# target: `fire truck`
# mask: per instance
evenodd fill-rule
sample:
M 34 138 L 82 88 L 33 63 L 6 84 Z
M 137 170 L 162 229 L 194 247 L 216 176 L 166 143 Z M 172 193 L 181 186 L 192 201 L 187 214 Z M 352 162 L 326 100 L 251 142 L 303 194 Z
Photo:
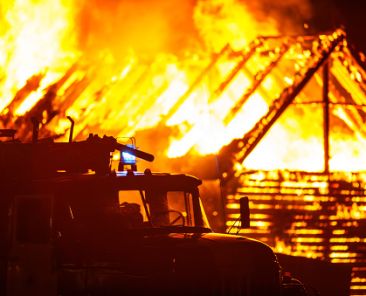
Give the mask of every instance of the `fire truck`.
M 200 200 L 199 187 L 202 181 L 192 176 L 184 174 L 153 173 L 148 169 L 141 173 L 134 169 L 136 156 L 152 162 L 154 156 L 128 145 L 119 144 L 115 138 L 92 135 L 85 141 L 54 142 L 46 139 L 40 141 L 35 131 L 31 143 L 23 143 L 14 138 L 15 130 L 0 130 L 0 136 L 7 138 L 0 142 L 0 295 L 12 296 L 123 295 L 237 295 L 255 296 L 306 295 L 302 285 L 284 274 L 275 255 L 268 245 L 242 236 L 215 233 L 210 229 Z M 111 169 L 111 153 L 116 150 L 121 153 L 120 170 Z M 243 201 L 242 223 L 248 223 L 247 205 Z

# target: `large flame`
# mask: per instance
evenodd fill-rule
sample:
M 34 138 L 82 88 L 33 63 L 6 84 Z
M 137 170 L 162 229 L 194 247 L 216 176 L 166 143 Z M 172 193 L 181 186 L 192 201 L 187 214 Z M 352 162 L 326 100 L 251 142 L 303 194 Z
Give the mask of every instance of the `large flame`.
M 57 79 L 66 71 L 70 62 L 78 56 L 78 52 L 75 47 L 75 42 L 73 34 L 72 11 L 66 8 L 71 3 L 54 1 L 36 1 L 16 0 L 16 1 L 6 1 L 7 5 L 3 11 L 1 27 L 5 28 L 2 33 L 0 41 L 1 47 L 1 81 L 0 88 L 1 96 L 0 107 L 5 113 L 11 111 L 16 115 L 22 115 L 28 110 L 41 98 L 44 88 Z M 16 95 L 17 91 L 29 83 L 32 78 L 34 78 L 33 92 L 29 92 L 27 97 L 21 101 Z M 9 110 L 5 107 L 14 99 L 20 101 L 14 106 L 14 110 Z M 37 75 L 41 77 L 38 79 L 33 77 Z
M 268 53 L 271 59 L 257 54 L 248 60 L 244 71 L 236 66 L 244 62 L 243 55 L 256 45 L 254 40 L 257 35 L 276 35 L 281 24 L 270 17 L 263 21 L 263 10 L 255 7 L 257 16 L 253 14 L 253 7 L 248 7 L 235 0 L 199 1 L 192 3 L 150 1 L 116 3 L 112 1 L 94 1 L 78 2 L 71 0 L 37 1 L 13 0 L 2 7 L 1 55 L 0 110 L 6 118 L 3 122 L 3 127 L 12 127 L 20 122 L 17 118 L 38 116 L 47 129 L 45 136 L 66 134 L 69 124 L 65 116 L 71 116 L 77 121 L 76 134 L 79 139 L 91 132 L 107 133 L 119 137 L 134 136 L 137 131 L 164 125 L 178 128 L 170 136 L 170 142 L 165 152 L 168 157 L 177 157 L 192 153 L 205 154 L 216 153 L 233 139 L 242 137 L 268 110 L 271 99 L 267 94 L 279 94 L 281 88 L 292 83 L 294 78 L 288 73 L 265 74 L 260 86 L 244 101 L 245 93 L 252 90 L 260 72 L 271 66 L 271 60 L 286 54 L 286 59 L 298 59 L 295 67 L 304 67 L 310 51 L 278 45 L 274 51 Z M 309 108 L 302 108 L 302 121 L 282 120 L 245 163 L 245 167 L 270 168 L 292 168 L 304 170 L 321 170 L 323 166 L 322 159 L 322 137 L 320 133 L 321 117 L 319 111 Z M 336 169 L 345 169 L 345 163 L 352 169 L 359 169 L 360 160 L 352 161 L 359 152 L 365 140 L 363 133 L 357 133 L 355 140 L 344 140 L 344 133 L 339 135 L 335 149 L 332 153 L 331 166 Z M 338 107 L 337 115 L 356 131 L 358 127 L 347 112 Z M 333 66 L 333 73 L 343 78 L 342 66 L 339 62 Z M 171 12 L 178 5 L 182 13 Z M 355 79 L 362 80 L 357 71 L 353 71 L 356 75 Z M 277 75 L 284 75 L 280 81 Z M 281 145 L 276 144 L 280 137 Z
M 179 133 L 171 138 L 171 144 L 166 153 L 170 157 L 183 156 L 190 150 L 201 154 L 214 153 L 234 138 L 242 136 L 266 110 L 267 103 L 260 93 L 255 93 L 248 101 L 244 108 L 234 116 L 227 115 L 253 81 L 250 73 L 240 72 L 227 86 L 225 92 L 216 91 L 213 95 L 214 88 L 235 66 L 236 61 L 227 55 L 231 52 L 243 50 L 258 34 L 277 34 L 275 19 L 270 18 L 265 22 L 257 20 L 246 6 L 238 1 L 200 1 L 184 5 L 179 0 L 171 3 L 143 1 L 139 3 L 129 2 L 117 4 L 112 1 L 91 1 L 83 2 L 54 0 L 46 1 L 14 0 L 2 8 L 2 27 L 7 28 L 1 34 L 2 53 L 1 58 L 2 72 L 0 109 L 3 115 L 8 115 L 5 126 L 9 127 L 17 121 L 17 117 L 25 115 L 47 96 L 55 96 L 51 108 L 58 113 L 57 118 L 43 112 L 41 118 L 43 123 L 47 123 L 49 130 L 62 135 L 68 129 L 67 114 L 77 121 L 76 133 L 81 138 L 89 132 L 101 132 L 119 136 L 133 136 L 137 131 L 163 124 L 179 127 Z M 197 82 L 201 71 L 210 65 L 212 54 L 218 54 L 229 46 L 230 50 L 221 56 L 208 77 Z M 182 14 L 171 13 L 172 8 L 178 6 L 184 12 L 183 17 L 190 15 L 191 21 L 183 20 Z M 176 32 L 186 32 L 178 34 L 185 44 L 171 46 L 172 40 L 177 42 Z M 172 54 L 172 47 L 179 47 L 179 54 Z M 145 57 L 140 52 L 148 53 Z
M 322 54 L 321 45 L 332 40 L 337 33 L 321 36 L 310 41 L 306 38 L 273 39 L 274 46 L 270 47 L 267 38 L 255 39 L 259 35 L 277 35 L 281 33 L 301 33 L 303 23 L 293 16 L 280 11 L 300 11 L 300 16 L 307 16 L 310 10 L 307 1 L 287 0 L 277 4 L 266 0 L 244 4 L 240 0 L 156 1 L 144 0 L 140 1 L 11 0 L 0 3 L 0 121 L 3 128 L 17 128 L 20 137 L 29 138 L 29 119 L 36 116 L 42 123 L 41 134 L 65 140 L 70 125 L 65 116 L 70 116 L 77 122 L 74 133 L 79 140 L 92 132 L 108 134 L 118 137 L 129 137 L 148 129 L 159 131 L 166 127 L 169 139 L 163 153 L 172 158 L 189 154 L 215 154 L 224 146 L 250 132 L 275 104 L 283 89 L 289 89 L 309 65 L 310 60 Z M 235 164 L 240 171 L 243 167 L 258 169 L 285 169 L 317 172 L 325 170 L 324 110 L 322 73 L 318 71 L 291 105 L 244 162 Z M 329 66 L 330 80 L 328 97 L 332 104 L 330 113 L 329 166 L 332 171 L 364 171 L 366 130 L 363 118 L 366 101 L 365 74 L 351 58 L 345 41 L 334 52 Z M 281 252 L 320 258 L 325 254 L 321 247 L 306 245 L 308 238 L 299 236 L 291 247 L 278 237 L 273 246 Z M 338 204 L 333 220 L 365 219 L 365 209 L 355 201 L 349 208 Z M 344 252 L 344 246 L 336 242 L 330 251 L 330 257 L 335 263 L 342 256 L 351 256 L 351 263 L 356 253 Z M 259 231 L 268 230 L 272 224 L 261 214 L 256 215 L 253 222 Z M 307 211 L 319 211 L 320 203 L 307 194 Z M 319 229 L 305 229 L 305 235 L 318 235 Z M 319 192 L 329 189 L 321 181 Z M 161 140 L 154 138 L 149 141 L 155 146 Z M 256 206 L 264 210 L 268 206 L 264 203 Z M 342 235 L 342 230 L 336 230 L 335 235 Z

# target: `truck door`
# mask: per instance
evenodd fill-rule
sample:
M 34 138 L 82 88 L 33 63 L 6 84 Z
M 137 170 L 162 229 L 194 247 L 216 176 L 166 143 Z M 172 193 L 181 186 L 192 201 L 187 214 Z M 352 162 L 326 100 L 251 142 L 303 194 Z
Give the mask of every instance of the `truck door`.
M 8 259 L 7 282 L 7 296 L 15 296 L 26 295 L 30 296 L 55 295 L 57 290 L 56 279 L 55 259 L 53 258 L 52 233 L 52 219 L 53 197 L 50 195 L 20 195 L 15 197 L 10 217 L 11 229 L 11 240 Z

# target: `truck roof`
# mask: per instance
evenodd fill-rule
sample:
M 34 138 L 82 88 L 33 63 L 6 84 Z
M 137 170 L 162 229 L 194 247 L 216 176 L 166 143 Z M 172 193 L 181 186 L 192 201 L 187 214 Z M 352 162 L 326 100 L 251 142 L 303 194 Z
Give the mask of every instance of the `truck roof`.
M 202 184 L 201 180 L 193 176 L 185 174 L 157 173 L 153 173 L 148 170 L 144 172 L 126 171 L 113 173 L 108 175 L 88 174 L 69 174 L 67 173 L 52 177 L 46 178 L 41 178 L 32 180 L 26 179 L 15 181 L 19 184 L 31 184 L 39 188 L 43 187 L 43 188 L 47 189 L 55 187 L 68 187 L 83 188 L 88 187 L 105 188 L 125 190 L 148 190 L 146 189 L 172 191 L 192 190 Z

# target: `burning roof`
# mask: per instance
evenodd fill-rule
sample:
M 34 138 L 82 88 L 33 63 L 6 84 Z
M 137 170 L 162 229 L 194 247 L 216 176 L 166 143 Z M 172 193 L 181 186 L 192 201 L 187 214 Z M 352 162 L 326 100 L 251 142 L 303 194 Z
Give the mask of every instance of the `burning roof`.
M 322 103 L 322 74 L 317 69 L 329 61 L 329 89 L 330 119 L 335 118 L 337 127 L 347 133 L 337 133 L 337 151 L 330 151 L 330 168 L 345 169 L 345 158 L 350 170 L 361 169 L 360 150 L 364 140 L 363 129 L 364 72 L 349 51 L 344 31 L 339 30 L 326 34 L 310 36 L 279 36 L 280 18 L 269 18 L 259 3 L 245 5 L 239 1 L 190 1 L 179 5 L 185 16 L 191 16 L 191 24 L 174 13 L 166 15 L 179 1 L 166 3 L 143 1 L 136 3 L 93 0 L 83 4 L 78 12 L 72 0 L 51 2 L 47 1 L 10 1 L 2 7 L 3 23 L 0 41 L 2 45 L 0 83 L 0 128 L 17 128 L 17 138 L 28 141 L 31 137 L 30 118 L 35 117 L 41 122 L 40 136 L 66 140 L 70 124 L 65 116 L 70 116 L 76 121 L 75 139 L 85 139 L 89 133 L 101 133 L 119 137 L 128 137 L 147 129 L 158 131 L 165 127 L 166 146 L 163 153 L 169 157 L 180 157 L 188 154 L 203 155 L 220 153 L 222 172 L 226 172 L 243 160 L 246 167 L 275 168 L 292 168 L 306 170 L 321 170 L 324 165 L 321 135 L 318 140 L 311 136 L 321 134 L 316 122 L 321 121 Z M 145 43 L 145 50 L 168 42 L 168 31 L 180 36 L 182 30 L 192 37 L 179 55 L 170 54 L 158 47 L 152 56 L 143 55 L 141 48 Z M 303 17 L 310 12 L 307 2 L 286 1 L 280 4 L 272 4 L 271 9 L 290 11 L 293 3 Z M 150 8 L 149 13 L 127 14 L 141 8 Z M 291 113 L 285 121 L 278 117 L 286 110 Z M 298 22 L 292 17 L 290 29 L 298 28 Z M 275 37 L 254 37 L 260 32 L 271 34 Z M 274 148 L 276 157 L 263 157 Z M 294 145 L 301 146 L 302 156 L 295 152 Z M 291 19 L 283 14 L 282 18 L 287 25 Z M 138 38 L 145 30 L 147 38 Z M 314 118 L 300 115 L 311 113 Z M 151 37 L 154 45 L 147 45 Z M 126 42 L 132 44 L 137 50 L 132 49 Z M 193 38 L 201 41 L 192 44 Z
M 243 138 L 233 140 L 230 144 L 223 148 L 220 153 L 224 173 L 233 169 L 235 165 L 242 164 L 247 167 L 270 169 L 294 169 L 308 171 L 324 171 L 334 170 L 353 171 L 364 170 L 362 150 L 365 137 L 363 128 L 365 119 L 364 106 L 365 99 L 364 76 L 365 72 L 353 56 L 347 45 L 343 31 L 336 31 L 331 35 L 318 37 L 319 39 L 308 37 L 300 37 L 292 40 L 286 37 L 278 38 L 282 47 L 286 47 L 287 52 L 299 46 L 302 50 L 295 56 L 288 55 L 280 51 L 278 47 L 271 49 L 278 52 L 277 57 L 273 57 L 263 71 L 255 75 L 255 82 L 252 87 L 231 110 L 232 113 L 246 107 L 247 100 L 255 98 L 256 92 L 265 101 L 265 105 L 256 119 L 245 132 Z M 277 122 L 277 126 L 272 131 L 272 136 L 248 159 L 249 155 Z M 280 120 L 281 115 L 287 110 L 288 115 Z M 267 90 L 265 83 L 263 79 L 267 79 Z M 266 42 L 270 40 L 275 38 L 266 38 Z M 249 115 L 245 120 L 252 119 Z M 277 148 L 282 146 L 282 152 Z M 243 167 L 236 167 L 240 171 Z M 279 140 L 282 144 L 276 145 Z
M 134 136 L 138 130 L 158 128 L 162 126 L 175 127 L 175 133 L 170 135 L 170 142 L 166 154 L 170 157 L 182 156 L 188 153 L 205 154 L 216 153 L 227 144 L 221 153 L 222 158 L 230 157 L 221 162 L 229 168 L 247 159 L 246 165 L 281 167 L 285 165 L 307 170 L 320 169 L 323 165 L 321 154 L 316 152 L 322 144 L 322 139 L 316 143 L 310 138 L 314 145 L 306 151 L 307 157 L 317 155 L 318 160 L 304 161 L 281 159 L 276 152 L 276 162 L 262 157 L 267 153 L 262 149 L 252 157 L 247 157 L 290 104 L 295 107 L 291 115 L 304 114 L 307 105 L 314 117 L 305 132 L 291 119 L 280 123 L 281 128 L 274 128 L 277 137 L 281 137 L 282 146 L 292 147 L 290 143 L 308 142 L 312 133 L 320 133 L 314 123 L 322 108 L 317 111 L 311 107 L 323 105 L 322 93 L 323 75 L 319 69 L 327 62 L 329 66 L 329 103 L 332 107 L 330 116 L 340 122 L 342 129 L 355 136 L 355 140 L 342 139 L 348 144 L 338 148 L 340 157 L 332 159 L 329 166 L 344 169 L 343 157 L 347 157 L 351 146 L 357 146 L 353 154 L 359 154 L 360 145 L 365 140 L 363 131 L 365 91 L 364 84 L 364 72 L 348 49 L 344 31 L 338 30 L 332 33 L 316 36 L 259 37 L 242 50 L 236 51 L 229 45 L 224 46 L 219 52 L 205 55 L 194 54 L 181 60 L 171 56 L 158 56 L 153 60 L 146 61 L 132 54 L 126 57 L 123 64 L 117 66 L 105 59 L 94 63 L 87 62 L 80 58 L 68 64 L 57 78 L 49 74 L 46 69 L 29 73 L 24 83 L 9 90 L 6 83 L 2 85 L 3 98 L 2 102 L 1 121 L 3 128 L 18 128 L 18 138 L 30 139 L 29 121 L 31 117 L 37 117 L 42 124 L 40 135 L 44 137 L 66 137 L 69 125 L 66 115 L 71 116 L 77 121 L 76 138 L 83 139 L 89 132 L 101 132 L 117 136 Z M 358 169 L 361 161 L 351 163 Z M 301 132 L 303 137 L 296 137 Z

